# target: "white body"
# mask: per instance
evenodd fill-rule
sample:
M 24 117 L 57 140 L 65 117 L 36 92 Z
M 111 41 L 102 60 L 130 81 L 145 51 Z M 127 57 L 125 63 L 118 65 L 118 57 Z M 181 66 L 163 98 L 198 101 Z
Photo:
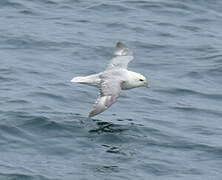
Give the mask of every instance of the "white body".
M 144 76 L 138 73 L 124 69 L 117 69 L 114 71 L 105 71 L 102 73 L 95 74 L 83 77 L 75 77 L 70 81 L 73 82 L 77 82 L 82 84 L 86 84 L 91 86 L 95 86 L 99 88 L 102 80 L 103 75 L 105 74 L 107 75 L 116 73 L 116 74 L 120 76 L 121 74 L 122 78 L 121 76 L 123 82 L 121 85 L 121 90 L 126 90 L 134 88 L 141 86 L 144 86 L 144 83 L 146 80 Z M 143 79 L 144 81 L 144 82 L 138 81 L 138 79 Z M 145 86 L 147 87 L 149 86 L 145 83 Z

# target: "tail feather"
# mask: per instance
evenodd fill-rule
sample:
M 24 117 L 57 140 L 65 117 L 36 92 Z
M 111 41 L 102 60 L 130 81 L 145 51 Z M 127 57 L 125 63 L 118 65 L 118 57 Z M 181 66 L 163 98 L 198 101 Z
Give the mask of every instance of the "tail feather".
M 75 77 L 70 81 L 73 82 L 84 83 L 86 81 L 85 77 Z
M 74 77 L 71 81 L 71 82 L 82 83 L 80 84 L 85 84 L 93 86 L 97 86 L 98 87 L 100 83 L 100 79 L 98 74 L 94 74 L 96 75 L 91 75 L 83 77 Z

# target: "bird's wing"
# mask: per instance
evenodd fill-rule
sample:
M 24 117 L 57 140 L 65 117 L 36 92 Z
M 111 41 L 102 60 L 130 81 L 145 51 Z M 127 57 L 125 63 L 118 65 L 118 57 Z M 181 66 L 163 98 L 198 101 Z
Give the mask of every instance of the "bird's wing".
M 114 53 L 114 55 L 115 55 L 117 56 L 112 59 L 111 59 L 107 66 L 107 69 L 120 68 L 128 69 L 127 68 L 128 64 L 134 57 L 133 58 L 133 53 L 128 49 L 126 45 L 120 42 L 117 42 Z
M 116 101 L 120 94 L 121 86 L 122 81 L 114 78 L 115 79 L 112 79 L 108 78 L 110 79 L 106 79 L 101 83 L 100 90 L 100 95 L 97 99 L 90 113 L 89 112 L 89 117 L 95 116 L 96 115 L 104 111 L 108 108 Z

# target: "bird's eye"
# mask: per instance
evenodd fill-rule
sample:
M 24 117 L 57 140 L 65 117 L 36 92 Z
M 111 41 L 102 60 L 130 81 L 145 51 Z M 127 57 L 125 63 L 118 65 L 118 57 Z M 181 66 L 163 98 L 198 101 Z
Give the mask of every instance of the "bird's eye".
M 139 79 L 139 81 L 145 81 L 143 79 Z

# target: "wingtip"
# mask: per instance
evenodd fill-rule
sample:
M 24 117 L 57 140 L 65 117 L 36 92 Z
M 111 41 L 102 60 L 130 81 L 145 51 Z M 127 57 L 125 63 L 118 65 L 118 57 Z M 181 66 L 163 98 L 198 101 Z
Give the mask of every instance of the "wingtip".
M 123 43 L 120 41 L 119 40 L 116 44 L 116 49 L 123 49 L 128 47 Z
M 88 116 L 88 118 L 90 118 L 96 115 L 93 111 L 91 111 Z
M 119 41 L 116 43 L 114 54 L 118 56 L 125 56 L 132 55 L 132 53 L 127 46 L 128 45 L 126 45 L 123 43 Z

